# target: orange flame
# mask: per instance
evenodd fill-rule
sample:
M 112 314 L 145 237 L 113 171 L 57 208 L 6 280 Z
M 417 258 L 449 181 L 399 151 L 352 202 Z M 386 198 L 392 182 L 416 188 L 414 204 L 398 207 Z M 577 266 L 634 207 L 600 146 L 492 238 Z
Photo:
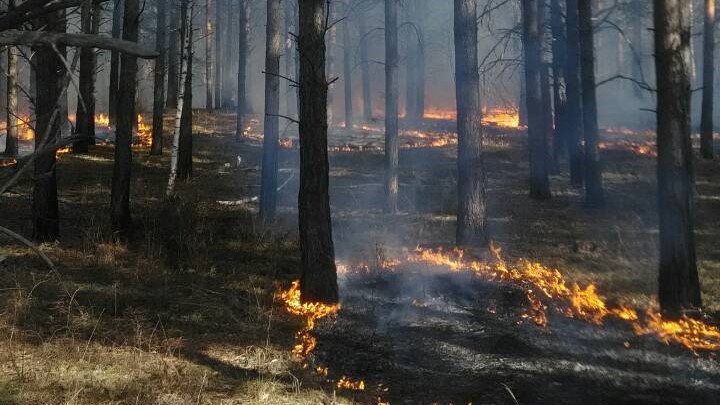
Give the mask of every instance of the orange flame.
M 602 142 L 598 143 L 599 149 L 604 150 L 616 149 L 621 150 L 629 151 L 635 154 L 656 158 L 657 156 L 657 150 L 654 142 L 646 141 L 648 142 L 637 142 L 625 140 L 614 142 Z

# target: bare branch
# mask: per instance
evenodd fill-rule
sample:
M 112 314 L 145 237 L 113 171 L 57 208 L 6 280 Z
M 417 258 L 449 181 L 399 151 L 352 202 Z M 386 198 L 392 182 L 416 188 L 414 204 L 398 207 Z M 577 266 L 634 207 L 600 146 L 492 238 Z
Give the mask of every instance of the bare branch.
M 59 45 L 79 47 L 95 48 L 111 50 L 133 55 L 145 59 L 152 59 L 158 56 L 158 52 L 147 48 L 134 42 L 119 39 L 88 34 L 75 34 L 38 31 L 9 30 L 0 32 L 0 46 L 9 45 L 42 46 L 55 46 Z

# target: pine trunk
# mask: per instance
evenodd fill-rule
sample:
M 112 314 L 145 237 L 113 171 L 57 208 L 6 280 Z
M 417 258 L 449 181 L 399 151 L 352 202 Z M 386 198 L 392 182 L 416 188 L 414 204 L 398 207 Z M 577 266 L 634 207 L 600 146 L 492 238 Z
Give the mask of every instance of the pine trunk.
M 242 0 L 239 12 L 239 25 L 238 58 L 237 85 L 236 122 L 236 141 L 240 141 L 245 129 L 245 115 L 248 110 L 247 103 L 248 98 L 246 94 L 247 89 L 246 74 L 247 69 L 248 49 L 249 21 L 251 2 L 250 0 Z
M 215 26 L 214 49 L 215 53 L 214 80 L 214 106 L 219 109 L 223 108 L 222 101 L 223 69 L 224 61 L 222 53 L 222 44 L 221 39 L 223 36 L 223 30 L 225 27 L 226 18 L 223 18 L 223 10 L 224 0 L 215 0 L 215 12 L 216 10 Z
M 178 95 L 180 79 L 179 78 L 179 72 L 181 61 L 180 50 L 177 48 L 182 47 L 179 27 L 180 19 L 177 7 L 177 0 L 169 0 L 171 5 L 170 28 L 168 39 L 167 76 L 167 84 L 166 107 L 169 109 L 176 109 L 178 106 Z
M 152 136 L 151 155 L 161 155 L 163 151 L 163 118 L 164 114 L 166 55 L 165 51 L 166 27 L 166 4 L 167 0 L 157 0 L 156 39 L 156 49 L 159 55 L 155 61 L 154 76 L 153 124 Z
M 585 178 L 585 204 L 590 207 L 600 207 L 605 205 L 601 164 L 598 143 L 599 132 L 598 127 L 596 90 L 595 75 L 595 65 L 592 14 L 592 1 L 580 1 L 579 14 L 580 39 L 581 85 L 585 160 L 584 164 Z
M 713 140 L 714 120 L 714 80 L 715 74 L 714 70 L 715 40 L 715 23 L 716 19 L 715 14 L 716 10 L 715 5 L 715 0 L 705 0 L 704 37 L 703 68 L 703 92 L 701 116 L 701 155 L 706 159 L 713 159 L 714 155 L 714 144 Z
M 483 159 L 483 133 L 481 117 L 480 83 L 478 62 L 477 0 L 454 0 L 454 32 L 458 145 L 458 205 L 456 243 L 462 245 L 487 244 L 487 237 L 485 232 L 486 216 L 485 185 L 485 173 Z
M 302 260 L 301 297 L 304 302 L 318 302 L 335 303 L 339 301 L 332 230 L 329 195 L 329 169 L 327 139 L 327 97 L 328 85 L 325 73 L 325 25 L 326 17 L 324 0 L 303 0 L 299 5 L 299 35 L 300 73 L 300 184 L 298 200 L 300 243 Z
M 130 189 L 132 158 L 132 140 L 135 105 L 137 66 L 137 57 L 129 54 L 121 54 L 120 82 L 124 85 L 119 87 L 117 98 L 117 122 L 114 163 L 111 190 L 111 218 L 112 230 L 119 239 L 127 239 L 131 237 L 132 229 L 132 223 L 130 207 Z M 140 16 L 138 4 L 138 0 L 125 0 L 123 24 L 123 40 L 138 42 L 138 25 Z
M 284 1 L 285 45 L 285 76 L 292 80 L 297 81 L 295 64 L 296 52 L 295 41 L 293 35 L 297 35 L 296 29 L 297 23 L 295 20 L 295 11 L 294 6 L 291 1 Z M 286 83 L 286 113 L 289 117 L 297 113 L 298 97 L 296 89 L 296 84 L 289 80 Z
M 214 34 L 211 13 L 212 15 L 213 1 L 211 0 L 206 0 L 205 7 L 205 65 L 206 99 L 205 107 L 208 111 L 214 109 L 214 100 L 213 96 L 214 80 L 213 76 L 214 72 L 213 53 L 212 44 L 213 46 L 213 38 Z
M 689 4 L 684 0 L 654 0 L 655 63 L 657 72 L 657 133 L 658 155 L 658 192 L 660 227 L 659 298 L 662 311 L 671 316 L 679 315 L 683 310 L 701 306 L 701 296 L 697 269 L 694 238 L 693 197 L 692 185 L 693 161 L 691 141 L 691 109 L 690 50 L 691 16 Z
M 267 11 L 265 67 L 265 106 L 263 152 L 260 206 L 260 216 L 267 224 L 275 219 L 277 200 L 279 133 L 280 81 L 280 58 L 282 50 L 281 19 L 281 0 L 267 0 Z
M 559 167 L 559 158 L 566 150 L 568 136 L 567 129 L 567 116 L 566 112 L 567 104 L 567 98 L 565 76 L 566 52 L 567 41 L 565 33 L 565 26 L 563 22 L 563 11 L 560 0 L 551 0 L 551 17 L 552 39 L 553 93 L 554 117 L 553 156 L 555 165 Z
M 76 110 L 76 119 L 75 136 L 82 137 L 77 141 L 73 143 L 73 153 L 87 153 L 90 144 L 94 144 L 95 134 L 94 116 L 95 106 L 95 92 L 94 73 L 96 69 L 95 48 L 80 48 L 79 92 Z M 100 16 L 93 16 L 93 6 L 91 1 L 83 1 L 81 8 L 81 29 L 83 33 L 91 34 L 93 30 L 94 20 Z
M 17 128 L 18 122 L 18 58 L 19 50 L 15 47 L 9 46 L 7 49 L 7 80 L 6 85 L 7 89 L 6 116 L 6 148 L 5 153 L 10 156 L 18 156 L 18 132 Z M 8 6 L 8 10 L 14 9 L 15 5 L 15 0 L 10 0 Z
M 363 110 L 364 120 L 368 122 L 372 121 L 373 117 L 371 87 L 369 53 L 368 49 L 367 38 L 368 34 L 366 24 L 366 13 L 361 11 L 359 18 L 360 51 L 362 83 L 363 101 Z
M 526 98 L 528 123 L 528 134 L 530 153 L 530 197 L 537 199 L 546 199 L 551 197 L 549 183 L 547 160 L 547 130 L 542 101 L 541 44 L 543 23 L 539 9 L 539 0 L 523 0 L 523 37 L 525 57 Z
M 110 125 L 115 125 L 116 121 L 117 99 L 119 85 L 120 63 L 120 52 L 111 50 L 109 88 L 108 94 L 109 98 L 108 113 Z M 123 0 L 114 0 L 114 5 L 112 17 L 112 23 L 111 34 L 113 38 L 120 38 L 122 33 L 123 19 Z
M 386 78 L 385 127 L 385 213 L 396 213 L 398 209 L 398 168 L 399 154 L 398 131 L 399 78 L 398 67 L 399 60 L 398 49 L 398 16 L 399 0 L 385 0 L 385 74 Z
M 569 158 L 570 179 L 571 185 L 578 187 L 582 186 L 584 181 L 583 164 L 583 151 L 581 139 L 582 130 L 582 106 L 580 80 L 579 41 L 578 0 L 566 0 L 566 33 L 567 39 L 565 72 L 567 104 L 566 113 L 567 147 Z
M 341 22 L 342 26 L 343 46 L 343 72 L 344 94 L 345 127 L 346 128 L 352 128 L 354 123 L 353 101 L 352 88 L 352 73 L 353 69 L 352 46 L 352 41 L 350 35 L 350 23 L 347 19 Z M 350 11 L 348 6 L 348 12 Z

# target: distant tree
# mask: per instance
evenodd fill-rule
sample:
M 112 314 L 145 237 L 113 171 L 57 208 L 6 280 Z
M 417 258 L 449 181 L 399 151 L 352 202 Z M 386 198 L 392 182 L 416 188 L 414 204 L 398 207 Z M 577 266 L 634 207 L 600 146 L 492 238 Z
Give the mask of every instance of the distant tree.
M 136 115 L 135 102 L 137 80 L 137 56 L 129 54 L 121 54 L 120 81 L 123 85 L 119 87 L 117 97 L 117 117 L 115 151 L 111 192 L 111 220 L 112 230 L 119 239 L 128 239 L 132 233 L 132 221 L 130 207 L 130 189 L 132 158 L 132 140 L 134 115 Z M 132 42 L 137 42 L 140 11 L 137 0 L 124 0 L 123 39 Z
M 544 24 L 541 18 L 542 14 L 539 10 L 539 0 L 522 0 L 524 57 L 527 111 L 528 117 L 528 134 L 530 153 L 530 197 L 537 199 L 546 199 L 551 197 L 548 174 L 547 155 L 547 124 L 544 114 L 542 102 L 542 82 L 543 76 L 541 72 L 541 43 Z
M 115 125 L 116 120 L 117 98 L 119 85 L 120 63 L 120 53 L 117 51 L 111 51 L 109 87 L 108 95 L 109 97 L 109 112 L 108 110 L 109 121 L 111 125 Z M 113 38 L 119 39 L 122 33 L 123 19 L 123 0 L 114 0 L 111 34 Z
M 181 62 L 182 56 L 182 39 L 180 35 L 180 26 L 179 5 L 178 0 L 169 0 L 171 13 L 169 17 L 170 20 L 168 42 L 167 67 L 167 85 L 166 108 L 175 110 L 178 106 L 178 93 L 179 91 Z
M 179 179 L 186 181 L 191 178 L 193 166 L 192 163 L 193 145 L 192 128 L 193 123 L 192 110 L 193 99 L 192 88 L 192 69 L 194 53 L 193 52 L 193 4 L 190 0 L 181 0 L 181 38 L 188 38 L 183 46 L 182 59 L 186 65 L 186 74 L 180 79 L 183 87 L 184 101 L 182 108 L 177 107 L 181 110 L 180 136 L 178 148 L 178 156 L 177 175 Z
M 359 13 L 360 57 L 360 62 L 362 81 L 363 105 L 363 117 L 366 122 L 372 121 L 373 113 L 371 89 L 370 68 L 368 45 L 368 35 L 366 19 L 367 19 L 366 12 L 364 10 Z
M 406 39 L 407 44 L 406 69 L 406 120 L 411 123 L 418 123 L 422 120 L 424 111 L 425 63 L 425 46 L 423 32 L 424 22 L 428 13 L 425 0 L 418 0 L 402 5 L 406 11 L 406 20 L 409 25 L 406 30 L 407 34 Z
M 300 85 L 299 89 L 301 104 L 299 120 L 300 148 L 300 182 L 298 202 L 302 274 L 300 284 L 302 301 L 307 302 L 318 302 L 335 303 L 339 301 L 330 209 L 329 192 L 329 170 L 327 140 L 327 101 L 328 83 L 326 77 L 325 54 L 326 13 L 324 0 L 304 0 L 299 3 L 299 35 L 298 42 L 300 57 Z
M 273 221 L 276 213 L 277 199 L 278 158 L 279 142 L 280 74 L 280 60 L 282 49 L 281 18 L 281 0 L 267 0 L 267 11 L 265 67 L 265 106 L 263 152 L 260 206 L 260 215 L 266 223 Z
M 163 150 L 163 123 L 165 100 L 165 81 L 166 59 L 165 48 L 166 50 L 166 6 L 167 0 L 157 0 L 156 27 L 156 49 L 160 56 L 155 60 L 154 77 L 153 110 L 153 119 L 152 142 L 150 155 L 161 155 Z
M 486 217 L 485 174 L 483 159 L 483 132 L 481 115 L 480 80 L 478 64 L 477 0 L 454 0 L 454 33 L 458 147 L 458 207 L 456 241 L 458 245 L 487 244 L 487 236 L 485 232 Z
M 10 45 L 7 49 L 7 80 L 6 84 L 7 90 L 6 115 L 6 148 L 5 153 L 10 156 L 17 156 L 18 150 L 18 138 L 17 134 L 18 118 L 18 52 L 17 48 Z M 8 6 L 8 10 L 13 10 L 15 7 L 15 0 L 9 0 Z
M 674 317 L 684 310 L 701 305 L 700 283 L 697 270 L 694 235 L 692 176 L 693 170 L 693 155 L 691 141 L 691 103 L 690 56 L 691 20 L 692 16 L 689 2 L 682 0 L 654 0 L 654 21 L 657 104 L 658 186 L 660 245 L 659 278 L 659 299 L 662 311 Z
M 223 78 L 223 71 L 224 61 L 222 52 L 223 50 L 221 41 L 223 37 L 223 29 L 225 29 L 225 21 L 228 21 L 227 15 L 223 11 L 225 0 L 215 0 L 215 13 L 214 48 L 215 61 L 214 70 L 214 104 L 215 108 L 223 108 L 222 104 Z
M 205 5 L 205 65 L 206 99 L 205 106 L 207 110 L 212 110 L 214 107 L 213 88 L 214 90 L 214 79 L 213 40 L 214 33 L 212 20 L 213 0 L 206 0 Z
M 78 153 L 86 153 L 90 144 L 95 144 L 95 125 L 94 121 L 95 109 L 95 86 L 96 54 L 95 49 L 85 47 L 80 49 L 80 61 L 79 84 L 80 91 L 78 95 L 78 100 L 76 108 L 76 120 L 75 135 L 81 138 L 73 143 L 73 152 Z M 94 12 L 100 11 L 92 5 L 92 0 L 84 0 L 81 5 L 81 32 L 89 34 L 95 33 L 94 28 L 99 26 L 99 22 L 95 22 L 101 17 Z
M 34 49 L 35 58 L 34 73 L 36 82 L 35 91 L 35 113 L 36 117 L 35 134 L 35 145 L 40 150 L 44 145 L 55 143 L 55 139 L 59 138 L 60 129 L 59 120 L 57 114 L 53 114 L 61 95 L 62 90 L 59 82 L 59 78 L 64 68 L 57 51 L 48 46 L 39 46 Z M 59 217 L 56 170 L 56 157 L 54 153 L 45 153 L 36 158 L 34 168 L 33 201 L 32 207 L 33 229 L 33 239 L 40 241 L 53 241 L 59 237 Z M 62 10 L 40 16 L 35 22 L 35 26 L 44 31 L 61 32 L 65 30 L 65 22 Z
M 567 88 L 565 78 L 566 50 L 567 46 L 566 29 L 563 19 L 564 12 L 560 0 L 551 0 L 550 4 L 551 16 L 552 46 L 553 93 L 554 121 L 553 151 L 552 155 L 555 160 L 553 165 L 558 166 L 559 162 L 559 158 L 567 149 L 568 140 L 567 119 Z
M 385 132 L 385 213 L 395 213 L 398 209 L 398 170 L 399 152 L 398 129 L 399 97 L 399 76 L 398 67 L 399 63 L 398 44 L 398 18 L 399 0 L 385 0 Z
M 250 22 L 251 0 L 241 0 L 239 15 L 238 63 L 237 82 L 236 125 L 236 141 L 240 141 L 245 129 L 245 114 L 249 112 L 250 108 L 248 106 L 249 97 L 247 95 L 248 90 L 247 79 L 247 66 L 249 55 L 249 49 L 250 43 L 249 39 L 250 31 Z
M 701 115 L 701 155 L 706 159 L 713 159 L 714 155 L 713 128 L 714 126 L 714 99 L 715 57 L 715 36 L 716 10 L 715 0 L 705 0 L 704 29 L 703 76 L 703 93 Z
M 343 42 L 343 73 L 344 95 L 345 128 L 352 128 L 354 121 L 352 85 L 353 58 L 352 57 L 352 42 L 350 32 L 350 25 L 351 23 L 349 19 L 350 7 L 348 7 L 346 2 L 345 13 L 345 20 L 341 22 Z
M 598 145 L 598 129 L 597 106 L 595 72 L 594 41 L 592 17 L 592 1 L 580 1 L 579 14 L 581 67 L 581 83 L 584 143 L 585 199 L 585 205 L 592 207 L 599 207 L 605 204 L 600 156 Z
M 582 186 L 584 182 L 583 163 L 584 158 L 581 137 L 583 129 L 582 116 L 582 103 L 581 96 L 579 50 L 580 44 L 579 33 L 578 0 L 566 0 L 566 34 L 567 40 L 565 66 L 566 94 L 567 98 L 565 114 L 565 128 L 567 132 L 566 140 L 569 159 L 570 179 L 571 185 L 578 187 Z

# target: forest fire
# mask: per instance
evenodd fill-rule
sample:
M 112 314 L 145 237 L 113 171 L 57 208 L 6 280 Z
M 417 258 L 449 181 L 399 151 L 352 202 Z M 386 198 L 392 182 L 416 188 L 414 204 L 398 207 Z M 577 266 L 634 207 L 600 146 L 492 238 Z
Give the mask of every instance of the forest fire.
M 534 262 L 523 260 L 514 265 L 507 264 L 500 256 L 500 249 L 492 249 L 496 257 L 493 263 L 474 260 L 464 260 L 464 251 L 456 249 L 450 251 L 434 250 L 418 248 L 407 257 L 408 262 L 419 262 L 446 267 L 453 271 L 469 271 L 485 279 L 514 283 L 524 288 L 530 305 L 523 316 L 541 326 L 548 326 L 548 309 L 568 317 L 582 320 L 601 326 L 606 318 L 612 317 L 628 322 L 637 336 L 654 335 L 666 344 L 677 343 L 694 352 L 701 350 L 715 351 L 720 350 L 720 329 L 685 315 L 677 321 L 663 319 L 660 313 L 655 309 L 648 309 L 643 318 L 635 310 L 621 305 L 613 307 L 609 306 L 604 297 L 597 293 L 597 288 L 593 283 L 583 287 L 575 283 L 569 284 L 559 271 Z
M 657 157 L 657 152 L 655 143 L 650 141 L 644 142 L 640 142 L 624 140 L 613 142 L 599 142 L 598 147 L 602 150 L 619 150 L 628 151 L 638 155 L 650 157 L 654 158 Z
M 485 125 L 503 128 L 520 128 L 520 123 L 519 110 L 514 107 L 495 107 L 491 108 L 484 108 L 482 112 L 482 123 Z M 457 112 L 453 110 L 437 108 L 430 108 L 425 110 L 424 117 L 425 119 L 434 120 L 448 120 L 453 121 L 457 119 Z
M 137 140 L 136 145 L 139 147 L 150 147 L 152 144 L 152 125 L 145 123 L 142 114 L 138 113 L 137 116 Z

